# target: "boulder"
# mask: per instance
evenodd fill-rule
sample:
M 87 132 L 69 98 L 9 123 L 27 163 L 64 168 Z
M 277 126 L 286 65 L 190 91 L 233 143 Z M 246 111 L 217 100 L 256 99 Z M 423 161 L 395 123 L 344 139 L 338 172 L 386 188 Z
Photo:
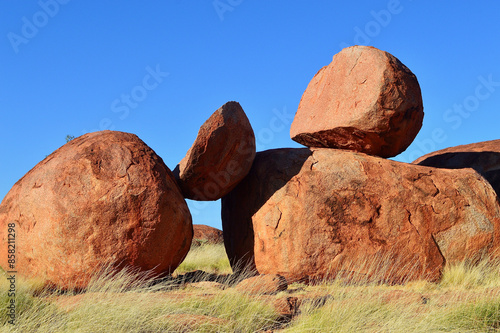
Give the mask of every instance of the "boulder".
M 104 268 L 120 269 L 126 267 L 159 275 L 170 273 L 177 267 L 187 254 L 190 248 L 193 232 L 190 212 L 173 176 L 160 157 L 134 134 L 111 131 L 103 131 L 86 134 L 71 141 L 54 152 L 38 164 L 14 185 L 0 205 L 0 265 L 6 270 L 17 270 L 19 274 L 62 289 L 85 288 L 92 277 Z M 7 228 L 12 225 L 15 233 L 16 263 L 13 268 L 7 261 L 7 243 L 11 237 Z
M 173 172 L 185 198 L 202 201 L 218 200 L 234 188 L 246 175 L 249 171 L 256 153 L 255 138 L 253 130 L 247 117 L 239 103 L 235 102 L 228 102 L 212 114 L 208 120 L 201 127 L 195 141 L 185 156 L 176 167 Z
M 273 274 L 264 274 L 247 278 L 238 283 L 235 287 L 236 290 L 242 293 L 252 295 L 270 295 L 277 294 L 278 292 L 286 290 L 288 286 L 287 281 L 284 277 L 279 275 Z
M 402 152 L 410 145 L 421 128 L 424 114 L 420 88 L 416 76 L 396 58 L 388 53 L 369 46 L 354 46 L 344 49 L 334 56 L 332 62 L 320 70 L 312 79 L 303 95 L 291 127 L 290 135 L 293 140 L 308 147 L 324 147 L 346 149 L 383 157 L 392 157 Z
M 252 169 L 245 179 L 230 193 L 222 199 L 222 218 L 225 247 L 233 269 L 241 267 L 263 274 L 280 274 L 290 283 L 302 280 L 308 282 L 339 276 L 360 281 L 368 279 L 396 283 L 417 279 L 438 280 L 445 262 L 456 262 L 497 251 L 500 238 L 500 210 L 495 193 L 483 177 L 471 169 L 455 170 L 439 169 L 402 163 L 349 151 L 329 149 L 290 149 L 269 150 L 257 153 Z
M 194 235 L 193 236 L 193 244 L 198 246 L 206 243 L 211 244 L 223 244 L 223 234 L 222 230 L 205 225 L 195 224 L 193 226 Z
M 492 140 L 483 142 L 457 146 L 444 149 L 424 155 L 413 162 L 415 164 L 440 168 L 458 169 L 465 168 L 472 168 L 482 175 L 492 186 L 499 197 L 500 195 L 500 140 Z

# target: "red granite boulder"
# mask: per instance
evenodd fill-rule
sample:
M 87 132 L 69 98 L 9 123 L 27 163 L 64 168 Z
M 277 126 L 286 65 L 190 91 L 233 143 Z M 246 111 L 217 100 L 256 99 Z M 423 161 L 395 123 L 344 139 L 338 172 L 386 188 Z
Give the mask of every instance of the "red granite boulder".
M 201 126 L 195 141 L 185 156 L 176 167 L 173 172 L 185 198 L 203 201 L 218 200 L 235 187 L 246 175 L 249 171 L 256 153 L 255 138 L 253 130 L 247 117 L 239 103 L 235 102 L 228 102 L 212 114 L 210 118 Z
M 388 53 L 369 46 L 352 46 L 335 55 L 329 65 L 322 68 L 312 79 L 302 97 L 291 128 L 290 134 L 292 139 L 308 147 L 322 147 L 346 149 L 383 157 L 392 157 L 402 152 L 410 145 L 421 128 L 424 114 L 420 87 L 415 75 L 395 57 Z
M 450 170 L 411 165 L 348 151 L 316 148 L 312 149 L 277 149 L 258 153 L 250 173 L 232 192 L 222 199 L 222 218 L 226 250 L 233 267 L 242 266 L 262 274 L 278 274 L 285 277 L 289 283 L 299 280 L 311 281 L 340 275 L 363 280 L 369 278 L 380 279 L 390 283 L 419 279 L 435 280 L 439 278 L 445 262 L 456 262 L 497 251 L 500 243 L 500 208 L 494 191 L 484 178 L 472 169 Z
M 38 164 L 14 185 L 0 205 L 0 265 L 6 270 L 16 270 L 19 274 L 62 289 L 85 288 L 93 275 L 105 267 L 117 269 L 128 267 L 161 275 L 171 272 L 179 265 L 189 250 L 193 234 L 191 216 L 186 203 L 171 172 L 158 155 L 134 134 L 111 131 L 104 131 L 86 134 L 71 141 L 54 152 Z M 8 243 L 10 238 L 8 226 L 13 226 L 12 231 L 15 235 L 16 262 L 13 267 L 7 260 Z
M 488 141 L 457 146 L 444 149 L 424 155 L 413 162 L 415 164 L 440 168 L 458 169 L 465 168 L 472 168 L 482 175 L 492 186 L 499 197 L 500 195 L 500 140 L 492 140 Z

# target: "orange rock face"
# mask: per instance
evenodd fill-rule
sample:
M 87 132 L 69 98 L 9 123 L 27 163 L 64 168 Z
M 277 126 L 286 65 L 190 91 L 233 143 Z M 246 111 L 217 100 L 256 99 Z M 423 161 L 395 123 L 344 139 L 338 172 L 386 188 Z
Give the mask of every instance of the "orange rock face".
M 159 156 L 135 135 L 121 132 L 103 131 L 84 135 L 71 141 L 44 159 L 15 184 L 0 205 L 0 265 L 6 270 L 12 270 L 7 261 L 8 224 L 15 225 L 16 269 L 20 275 L 35 278 L 62 289 L 85 288 L 92 275 L 107 265 L 118 269 L 129 265 L 140 270 L 151 270 L 157 274 L 172 272 L 189 252 L 193 232 L 190 212 L 172 174 Z
M 222 230 L 205 225 L 195 224 L 193 227 L 194 234 L 193 237 L 193 242 L 200 246 L 202 243 L 219 244 L 223 244 L 223 234 Z
M 212 114 L 210 118 L 202 125 L 195 141 L 186 155 L 176 167 L 173 172 L 185 197 L 190 199 L 203 201 L 218 200 L 236 186 L 248 173 L 256 153 L 255 136 L 247 117 L 239 103 L 235 102 L 228 102 Z
M 292 139 L 308 147 L 324 147 L 346 149 L 383 157 L 393 157 L 404 151 L 411 143 L 421 128 L 424 114 L 420 87 L 414 74 L 396 58 L 390 54 L 372 47 L 362 46 L 355 46 L 344 49 L 334 56 L 332 62 L 320 70 L 311 81 L 303 95 L 289 133 Z
M 439 278 L 445 262 L 454 262 L 497 250 L 500 243 L 500 210 L 496 196 L 490 185 L 474 169 L 446 170 L 401 163 L 349 151 L 316 148 L 312 149 L 277 149 L 258 153 L 250 173 L 232 192 L 222 199 L 222 217 L 225 246 L 233 268 L 241 262 L 263 274 L 280 274 L 290 283 L 299 280 L 315 280 L 340 275 L 356 279 L 374 278 L 393 283 L 422 278 L 433 281 Z
M 415 164 L 440 168 L 458 169 L 463 168 L 472 168 L 482 175 L 492 186 L 495 190 L 498 196 L 500 196 L 500 140 L 493 140 L 488 141 L 452 147 L 430 153 L 421 157 L 412 163 Z

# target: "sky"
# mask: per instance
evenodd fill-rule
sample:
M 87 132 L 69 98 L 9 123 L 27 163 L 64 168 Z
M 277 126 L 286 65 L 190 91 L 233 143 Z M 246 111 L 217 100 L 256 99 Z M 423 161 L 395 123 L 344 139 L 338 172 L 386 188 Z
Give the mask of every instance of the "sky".
M 65 143 L 66 135 L 79 136 L 88 132 L 107 129 L 134 133 L 155 151 L 171 170 L 182 159 L 196 137 L 199 128 L 212 113 L 229 100 L 239 101 L 254 128 L 258 151 L 276 148 L 301 146 L 290 139 L 289 128 L 305 88 L 319 69 L 331 62 L 333 56 L 346 46 L 370 45 L 393 54 L 417 76 L 422 92 L 425 114 L 422 129 L 411 146 L 394 160 L 409 162 L 429 152 L 448 147 L 500 138 L 500 2 L 488 1 L 365 0 L 361 1 L 315 1 L 185 0 L 115 1 L 49 0 L 31 1 L 9 0 L 0 2 L 0 200 L 4 197 L 17 180 L 48 155 Z M 220 200 L 215 202 L 188 201 L 194 223 L 221 228 Z

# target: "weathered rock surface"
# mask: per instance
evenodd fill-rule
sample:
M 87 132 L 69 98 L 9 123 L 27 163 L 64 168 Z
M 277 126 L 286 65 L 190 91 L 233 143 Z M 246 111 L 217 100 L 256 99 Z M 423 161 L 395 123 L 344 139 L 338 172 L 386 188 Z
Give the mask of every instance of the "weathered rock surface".
M 472 168 L 482 175 L 492 186 L 500 197 L 500 140 L 492 140 L 488 141 L 451 147 L 427 154 L 412 162 L 415 164 L 440 168 L 458 169 L 463 168 Z
M 251 295 L 269 295 L 279 293 L 277 292 L 286 290 L 288 286 L 287 281 L 284 277 L 279 275 L 273 274 L 264 274 L 247 278 L 237 284 L 235 288 L 239 292 Z
M 491 253 L 498 249 L 500 238 L 500 210 L 495 193 L 487 182 L 473 169 L 455 170 L 439 169 L 396 162 L 349 151 L 316 148 L 312 149 L 277 149 L 258 153 L 250 173 L 232 192 L 222 199 L 222 218 L 226 250 L 233 268 L 242 263 L 261 274 L 280 274 L 290 283 L 299 280 L 313 280 L 340 275 L 361 280 L 374 278 L 392 282 L 423 278 L 430 280 L 439 279 L 444 262 L 455 262 L 486 252 Z
M 117 269 L 128 266 L 141 270 L 152 270 L 156 275 L 173 271 L 184 258 L 189 250 L 193 233 L 190 212 L 172 174 L 159 156 L 135 135 L 121 132 L 103 131 L 84 135 L 71 141 L 40 162 L 13 186 L 0 205 L 0 264 L 6 270 L 12 270 L 7 261 L 8 224 L 15 224 L 16 269 L 22 276 L 33 277 L 62 289 L 85 288 L 93 275 L 107 265 Z
M 246 175 L 250 170 L 256 151 L 254 132 L 247 117 L 239 103 L 235 102 L 228 102 L 212 114 L 210 118 L 201 126 L 196 139 L 186 155 L 180 162 L 173 171 L 185 198 L 203 201 L 218 200 L 232 190 Z
M 224 240 L 223 239 L 223 234 L 222 230 L 205 225 L 195 224 L 193 226 L 194 235 L 193 236 L 193 244 L 197 245 L 201 245 L 206 243 L 213 244 L 222 244 Z
M 291 320 L 294 317 L 300 313 L 300 303 L 298 297 L 289 296 L 287 297 L 282 297 L 274 299 L 271 303 L 275 309 L 275 311 L 283 317 L 287 318 Z
M 355 46 L 344 49 L 334 56 L 332 62 L 320 70 L 312 79 L 303 95 L 289 133 L 292 139 L 308 147 L 323 147 L 347 149 L 383 157 L 392 157 L 402 152 L 411 144 L 421 127 L 424 114 L 420 87 L 414 74 L 396 58 L 388 53 L 369 46 Z

